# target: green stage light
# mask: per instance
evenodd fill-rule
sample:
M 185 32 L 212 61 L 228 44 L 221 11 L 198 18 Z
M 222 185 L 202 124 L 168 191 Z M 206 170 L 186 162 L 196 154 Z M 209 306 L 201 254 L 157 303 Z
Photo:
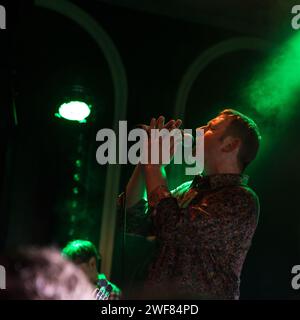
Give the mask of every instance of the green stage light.
M 287 119 L 295 110 L 295 102 L 299 100 L 300 84 L 300 79 L 299 75 L 300 65 L 300 33 L 294 33 L 296 34 L 289 38 L 286 42 L 279 45 L 272 55 L 261 68 L 255 77 L 247 90 L 246 96 L 251 104 L 261 116 L 273 117 L 275 115 L 282 119 Z
M 71 102 L 63 103 L 59 108 L 59 113 L 57 116 L 68 120 L 75 121 L 84 122 L 86 118 L 90 115 L 91 110 L 91 106 L 90 106 L 84 102 L 80 101 L 69 101 Z

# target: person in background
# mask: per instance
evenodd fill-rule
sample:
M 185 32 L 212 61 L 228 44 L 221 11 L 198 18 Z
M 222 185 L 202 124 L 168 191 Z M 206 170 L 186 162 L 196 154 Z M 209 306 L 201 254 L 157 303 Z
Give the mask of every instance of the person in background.
M 79 267 L 85 273 L 89 280 L 99 291 L 97 298 L 102 300 L 105 295 L 107 300 L 119 300 L 121 297 L 121 290 L 114 284 L 108 281 L 105 275 L 99 272 L 101 264 L 101 257 L 97 250 L 95 246 L 92 242 L 85 240 L 73 240 L 66 245 L 62 250 L 62 255 L 69 259 Z

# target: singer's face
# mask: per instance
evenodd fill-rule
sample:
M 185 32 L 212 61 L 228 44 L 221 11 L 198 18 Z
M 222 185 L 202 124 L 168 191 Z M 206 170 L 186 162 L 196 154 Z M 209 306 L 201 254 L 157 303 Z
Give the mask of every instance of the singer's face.
M 220 157 L 222 152 L 222 138 L 224 135 L 227 128 L 230 123 L 231 119 L 223 115 L 221 115 L 209 121 L 206 125 L 201 127 L 201 129 L 204 129 L 204 157 L 205 161 L 212 161 L 216 157 Z

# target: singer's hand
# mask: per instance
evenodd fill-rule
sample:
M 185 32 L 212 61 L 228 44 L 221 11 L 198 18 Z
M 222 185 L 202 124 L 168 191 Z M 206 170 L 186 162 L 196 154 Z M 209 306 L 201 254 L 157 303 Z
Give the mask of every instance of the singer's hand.
M 156 151 L 157 146 L 159 146 L 158 151 L 159 152 L 158 159 L 158 164 L 153 165 L 165 166 L 168 164 L 163 163 L 162 150 L 163 145 L 164 137 L 162 137 L 157 134 L 153 134 L 154 132 L 150 130 L 157 129 L 157 133 L 164 129 L 170 132 L 175 129 L 177 129 L 181 126 L 182 122 L 180 119 L 174 120 L 173 119 L 169 121 L 165 124 L 165 119 L 162 115 L 158 119 L 152 118 L 149 126 L 144 126 L 144 128 L 148 134 L 148 143 L 145 147 L 148 151 L 148 164 L 150 165 L 154 164 L 151 161 L 151 150 Z M 177 144 L 175 139 L 172 136 L 170 140 L 169 151 L 170 161 L 172 160 Z M 170 138 L 167 135 L 166 138 Z M 167 150 L 164 151 L 167 152 Z

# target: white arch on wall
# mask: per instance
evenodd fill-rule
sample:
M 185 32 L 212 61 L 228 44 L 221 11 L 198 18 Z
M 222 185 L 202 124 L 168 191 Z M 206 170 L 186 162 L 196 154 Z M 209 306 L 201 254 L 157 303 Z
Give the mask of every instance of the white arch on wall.
M 193 85 L 195 81 L 198 77 L 201 72 L 213 61 L 225 54 L 241 50 L 250 50 L 266 52 L 271 46 L 271 43 L 265 40 L 259 38 L 251 37 L 239 37 L 225 40 L 209 48 L 199 55 L 194 61 L 187 69 L 180 82 L 178 91 L 175 102 L 174 113 L 174 117 L 184 119 L 185 110 L 189 95 L 191 91 Z
M 117 49 L 109 36 L 96 20 L 78 6 L 66 0 L 55 1 L 51 0 L 35 0 L 35 5 L 47 9 L 54 11 L 70 19 L 86 31 L 97 44 L 99 48 L 103 53 L 108 63 L 112 78 L 114 90 L 114 112 L 113 129 L 118 133 L 118 120 L 125 120 L 127 104 L 127 80 L 124 67 Z M 109 279 L 111 270 L 114 244 L 116 215 L 116 199 L 119 191 L 120 173 L 120 165 L 110 165 L 107 170 L 105 186 L 105 192 L 102 213 L 102 219 L 100 235 L 99 247 L 102 257 L 102 270 Z

